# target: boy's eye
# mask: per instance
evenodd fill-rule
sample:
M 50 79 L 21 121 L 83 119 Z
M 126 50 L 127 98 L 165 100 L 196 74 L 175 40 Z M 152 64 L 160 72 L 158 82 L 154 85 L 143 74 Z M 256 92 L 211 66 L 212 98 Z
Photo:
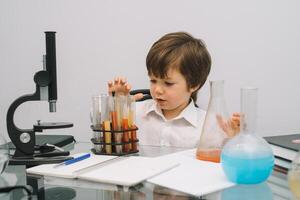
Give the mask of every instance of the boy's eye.
M 156 83 L 156 80 L 152 79 L 150 79 L 151 84 L 152 83 Z
M 164 83 L 168 86 L 171 86 L 175 84 L 171 82 L 166 82 Z

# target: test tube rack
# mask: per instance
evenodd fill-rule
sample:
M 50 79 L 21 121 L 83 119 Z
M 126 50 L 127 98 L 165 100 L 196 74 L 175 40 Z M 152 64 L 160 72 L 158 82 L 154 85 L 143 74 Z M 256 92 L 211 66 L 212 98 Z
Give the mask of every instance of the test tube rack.
M 120 156 L 124 155 L 137 153 L 139 152 L 138 147 L 138 143 L 139 141 L 136 136 L 136 132 L 138 129 L 135 125 L 135 127 L 122 130 L 105 130 L 101 128 L 97 128 L 92 125 L 91 124 L 91 129 L 92 129 L 94 133 L 94 137 L 90 139 L 93 144 L 94 144 L 94 148 L 91 149 L 92 152 L 97 155 L 113 155 Z M 106 137 L 106 136 L 108 133 L 111 137 L 107 142 Z

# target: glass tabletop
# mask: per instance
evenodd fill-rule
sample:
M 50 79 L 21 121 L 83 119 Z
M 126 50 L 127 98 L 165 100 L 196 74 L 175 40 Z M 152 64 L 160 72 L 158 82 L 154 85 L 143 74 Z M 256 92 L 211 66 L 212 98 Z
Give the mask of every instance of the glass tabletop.
M 0 193 L 0 199 L 37 199 L 42 200 L 46 199 L 57 200 L 80 199 L 97 200 L 101 199 L 105 200 L 108 199 L 125 200 L 129 199 L 146 200 L 156 199 L 160 200 L 171 199 L 201 199 L 222 200 L 243 199 L 250 200 L 264 199 L 262 200 L 283 199 L 293 199 L 293 196 L 289 189 L 286 174 L 274 170 L 272 174 L 267 181 L 260 184 L 250 185 L 239 185 L 206 195 L 199 197 L 193 196 L 167 188 L 159 186 L 146 182 L 137 185 L 129 188 L 120 186 L 98 183 L 75 179 L 67 179 L 61 178 L 26 175 L 25 170 L 25 166 L 20 165 L 16 166 L 9 166 L 6 170 L 0 177 L 0 187 L 18 185 L 24 185 L 28 184 L 32 186 L 34 191 L 34 196 L 28 197 L 23 189 L 19 189 L 4 193 Z M 150 146 L 139 146 L 139 151 L 138 155 L 150 157 L 155 157 L 185 150 L 187 150 L 182 148 Z M 92 144 L 88 142 L 77 142 L 74 147 L 70 146 L 68 147 L 72 154 L 82 152 L 87 152 L 91 150 Z

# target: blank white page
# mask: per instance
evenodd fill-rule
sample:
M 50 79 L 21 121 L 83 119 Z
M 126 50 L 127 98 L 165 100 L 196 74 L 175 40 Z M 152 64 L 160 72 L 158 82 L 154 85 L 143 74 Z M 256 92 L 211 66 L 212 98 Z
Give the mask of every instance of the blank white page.
M 162 157 L 167 160 L 178 161 L 181 165 L 167 172 L 153 178 L 147 180 L 148 182 L 189 194 L 199 197 L 200 196 L 230 187 L 236 185 L 229 181 L 228 181 L 223 171 L 220 163 L 216 163 L 203 161 L 196 159 L 195 154 L 196 150 L 194 149 L 168 155 Z
M 125 159 L 119 160 L 108 165 L 101 166 L 98 168 L 88 172 L 78 175 L 78 178 L 93 181 L 106 183 L 127 186 L 132 186 L 137 184 L 147 179 L 178 166 L 178 162 L 159 158 L 152 158 L 136 156 L 132 156 Z

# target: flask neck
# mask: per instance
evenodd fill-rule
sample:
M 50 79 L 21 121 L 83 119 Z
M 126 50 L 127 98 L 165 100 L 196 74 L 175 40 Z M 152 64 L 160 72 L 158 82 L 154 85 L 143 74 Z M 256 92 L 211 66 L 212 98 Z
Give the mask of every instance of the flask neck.
M 255 133 L 256 129 L 257 109 L 257 97 L 258 89 L 256 88 L 242 88 L 241 91 L 241 123 L 240 121 L 241 127 L 241 132 L 244 133 Z
M 210 92 L 212 97 L 216 98 L 221 97 L 219 98 L 224 98 L 224 81 L 222 80 L 218 80 L 220 81 L 210 81 Z

